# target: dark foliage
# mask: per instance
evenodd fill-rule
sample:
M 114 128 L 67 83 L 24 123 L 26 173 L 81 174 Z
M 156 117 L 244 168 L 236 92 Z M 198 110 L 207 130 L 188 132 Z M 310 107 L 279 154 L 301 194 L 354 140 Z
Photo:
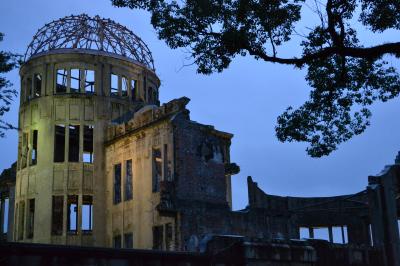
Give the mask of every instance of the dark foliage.
M 208 74 L 222 71 L 228 67 L 232 59 L 238 55 L 250 55 L 267 62 L 293 65 L 298 68 L 306 67 L 308 71 L 306 79 L 311 88 L 310 99 L 297 109 L 290 107 L 277 119 L 276 133 L 279 141 L 300 141 L 309 143 L 308 154 L 314 157 L 324 156 L 337 149 L 337 145 L 363 132 L 370 123 L 371 113 L 367 107 L 376 101 L 386 101 L 398 96 L 400 89 L 400 77 L 396 69 L 383 60 L 383 56 L 400 57 L 400 42 L 384 43 L 366 48 L 358 42 L 356 30 L 351 25 L 351 19 L 358 19 L 370 32 L 380 32 L 390 29 L 400 29 L 400 0 L 327 0 L 323 1 L 287 0 L 196 0 L 175 1 L 155 0 L 112 0 L 114 6 L 144 9 L 151 13 L 151 22 L 158 34 L 171 48 L 188 47 L 199 73 Z M 315 26 L 301 44 L 304 53 L 296 57 L 284 58 L 278 56 L 278 48 L 292 39 L 295 26 L 301 19 L 301 8 L 309 6 L 310 2 L 316 5 L 315 13 L 320 17 L 320 25 Z
M 15 129 L 15 127 L 9 123 L 8 123 L 2 119 L 3 115 L 10 110 L 10 106 L 13 100 L 17 95 L 17 91 L 11 88 L 12 83 L 8 80 L 2 74 L 9 72 L 18 66 L 18 61 L 20 58 L 20 56 L 15 54 L 9 53 L 11 52 L 0 51 L 0 137 L 5 137 L 5 131 L 9 129 Z M 0 33 L 0 41 L 3 41 L 4 34 Z

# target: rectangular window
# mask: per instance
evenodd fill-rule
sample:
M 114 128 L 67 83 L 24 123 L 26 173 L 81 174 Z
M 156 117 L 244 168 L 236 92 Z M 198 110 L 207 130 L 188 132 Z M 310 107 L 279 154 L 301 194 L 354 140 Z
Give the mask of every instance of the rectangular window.
M 81 227 L 84 233 L 88 233 L 92 232 L 93 226 L 93 197 L 91 196 L 85 196 L 84 194 L 83 198 L 82 207 L 82 225 Z
M 162 249 L 163 237 L 163 226 L 153 226 L 153 249 L 160 250 Z
M 114 165 L 114 204 L 117 204 L 121 202 L 121 164 L 118 164 Z
M 122 83 L 121 85 L 123 86 L 121 88 L 122 96 L 126 96 L 124 97 L 128 96 L 128 84 L 129 86 L 128 79 L 125 77 L 123 75 L 121 79 Z
M 85 86 L 84 84 L 85 89 L 85 93 L 94 93 L 95 91 L 95 72 L 96 71 L 92 70 L 85 69 Z
M 33 82 L 31 77 L 28 77 L 27 80 L 26 98 L 26 100 L 28 100 L 32 99 L 33 91 Z
M 3 207 L 3 215 L 4 219 L 3 223 L 3 227 L 1 228 L 3 233 L 7 233 L 8 231 L 8 226 L 9 210 L 9 198 L 5 198 L 4 200 Z
M 173 246 L 173 230 L 172 225 L 171 223 L 167 223 L 165 226 L 165 241 L 166 249 L 172 251 L 174 247 Z
M 62 235 L 63 229 L 63 215 L 64 197 L 62 196 L 53 196 L 52 203 L 52 234 L 55 235 Z
M 29 202 L 28 210 L 27 227 L 27 236 L 29 239 L 33 238 L 34 230 L 34 224 L 35 206 L 35 199 L 31 199 L 27 202 Z
M 21 201 L 19 205 L 19 212 L 20 210 L 19 217 L 19 226 L 18 235 L 18 239 L 21 240 L 24 238 L 24 234 L 25 218 L 25 202 L 23 201 Z
M 168 157 L 168 145 L 166 144 L 164 144 L 163 165 L 164 177 L 164 179 L 170 181 L 172 180 L 171 165 L 170 161 Z
M 33 130 L 32 139 L 32 143 L 31 160 L 31 165 L 36 165 L 37 163 L 37 159 L 38 141 L 38 130 Z
M 153 149 L 153 170 L 152 187 L 152 191 L 154 192 L 158 192 L 159 190 L 159 184 L 161 180 L 162 174 L 162 163 L 161 152 L 159 148 L 155 149 Z
M 135 101 L 137 97 L 136 95 L 137 91 L 137 82 L 136 80 L 132 80 L 130 81 L 131 97 L 133 101 Z
M 84 125 L 84 131 L 83 150 L 83 162 L 88 163 L 93 163 L 93 126 Z
M 314 233 L 314 237 L 312 238 L 316 239 L 320 239 L 329 241 L 330 240 L 329 235 L 329 231 L 327 227 L 323 227 L 319 228 L 313 228 Z
M 54 148 L 54 162 L 64 162 L 65 146 L 65 125 L 56 125 L 55 128 Z
M 132 160 L 127 160 L 126 163 L 126 169 L 125 188 L 125 201 L 130 200 L 133 198 L 133 193 L 132 174 Z
M 71 69 L 71 79 L 70 92 L 73 93 L 79 93 L 80 91 L 80 84 L 81 80 L 80 73 L 81 72 L 80 69 Z
M 76 234 L 77 233 L 78 223 L 78 196 L 76 195 L 70 195 L 68 196 L 67 207 L 67 229 L 68 233 L 72 234 Z
M 42 76 L 39 74 L 34 74 L 34 90 L 33 97 L 39 97 L 41 95 L 42 83 Z
M 113 247 L 116 248 L 121 248 L 121 244 L 122 238 L 121 240 L 121 235 L 117 235 L 113 237 Z
M 29 149 L 28 144 L 28 133 L 24 132 L 22 136 L 22 152 L 21 156 L 22 162 L 21 164 L 23 169 L 24 168 L 27 166 L 28 154 Z
M 118 75 L 112 74 L 111 73 L 110 95 L 113 96 L 118 96 Z
M 70 125 L 69 128 L 69 149 L 68 158 L 69 162 L 79 162 L 79 125 Z
M 306 239 L 310 238 L 309 233 L 309 229 L 305 227 L 300 227 L 299 229 L 300 239 Z
M 57 70 L 56 85 L 56 93 L 66 93 L 67 91 L 67 80 L 68 76 L 67 71 L 66 69 L 59 69 Z
M 125 234 L 124 235 L 124 248 L 133 248 L 133 233 L 127 233 Z

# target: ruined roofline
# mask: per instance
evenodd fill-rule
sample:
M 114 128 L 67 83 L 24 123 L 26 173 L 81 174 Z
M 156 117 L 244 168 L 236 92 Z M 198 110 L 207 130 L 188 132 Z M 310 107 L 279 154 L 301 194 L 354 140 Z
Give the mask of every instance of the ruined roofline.
M 179 113 L 188 115 L 190 111 L 186 109 L 186 105 L 189 103 L 190 99 L 186 97 L 180 97 L 182 98 L 175 99 L 158 107 L 151 105 L 147 105 L 133 114 L 133 117 L 129 121 L 119 124 L 109 126 L 108 129 L 107 140 L 104 142 L 106 146 L 111 145 L 122 138 L 136 133 L 145 128 L 150 127 L 169 119 L 174 120 Z M 230 140 L 233 136 L 233 134 L 228 133 L 214 129 L 214 127 L 200 124 L 191 120 L 190 122 L 198 126 L 202 130 L 206 130 L 210 133 Z

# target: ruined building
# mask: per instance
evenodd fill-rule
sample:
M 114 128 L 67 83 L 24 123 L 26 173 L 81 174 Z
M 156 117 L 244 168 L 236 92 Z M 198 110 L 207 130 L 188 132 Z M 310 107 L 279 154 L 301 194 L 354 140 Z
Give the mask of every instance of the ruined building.
M 232 211 L 231 176 L 238 173 L 239 167 L 230 161 L 230 146 L 233 135 L 190 120 L 189 111 L 185 108 L 190 99 L 183 97 L 161 105 L 158 98 L 160 81 L 156 74 L 151 53 L 143 41 L 128 29 L 110 20 L 81 15 L 67 17 L 47 24 L 37 32 L 27 50 L 24 63 L 20 70 L 21 83 L 19 121 L 18 158 L 16 165 L 0 177 L 0 220 L 3 240 L 28 243 L 125 248 L 156 249 L 175 251 L 202 251 L 213 246 L 217 249 L 215 235 L 228 235 L 236 241 L 238 236 L 265 241 L 286 241 L 303 238 L 323 238 L 332 243 L 363 246 L 363 250 L 353 256 L 362 264 L 370 259 L 376 248 L 386 266 L 400 260 L 399 250 L 400 245 L 397 225 L 400 169 L 398 162 L 387 168 L 380 176 L 370 177 L 367 189 L 356 194 L 335 197 L 307 198 L 272 196 L 262 191 L 252 179 L 248 178 L 249 206 L 241 211 Z

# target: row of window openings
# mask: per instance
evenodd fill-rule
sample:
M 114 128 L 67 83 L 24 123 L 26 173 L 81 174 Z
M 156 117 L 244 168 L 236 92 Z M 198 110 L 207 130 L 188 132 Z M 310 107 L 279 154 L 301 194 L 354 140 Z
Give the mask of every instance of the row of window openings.
M 162 158 L 161 153 L 161 149 L 157 148 L 153 150 L 153 159 L 152 166 L 153 164 L 152 187 L 152 192 L 158 192 L 160 188 L 160 182 L 162 179 L 163 173 L 164 171 L 164 180 L 171 181 L 171 164 L 168 160 L 168 146 L 166 143 L 164 146 L 164 158 Z M 125 182 L 124 187 L 124 201 L 131 200 L 133 196 L 133 177 L 132 160 L 126 160 L 125 163 L 125 174 L 124 178 Z M 115 205 L 121 202 L 121 185 L 122 167 L 121 163 L 119 163 L 114 165 L 114 194 L 113 201 Z
M 9 198 L 7 197 L 5 198 L 0 198 L 0 219 L 3 219 L 1 220 L 0 221 L 0 229 L 2 234 L 7 234 L 8 230 L 9 209 Z
M 32 130 L 30 135 L 28 132 L 23 132 L 22 137 L 22 145 L 20 153 L 20 161 L 21 167 L 22 169 L 26 167 L 27 166 L 27 162 L 29 159 L 29 165 L 32 166 L 37 164 L 38 150 L 38 130 Z
M 129 233 L 125 233 L 123 239 L 123 246 L 122 243 L 122 239 L 121 235 L 117 235 L 113 237 L 113 247 L 116 248 L 133 248 L 133 233 L 131 232 Z
M 54 150 L 54 162 L 65 162 L 65 151 L 66 133 L 68 129 L 69 144 L 68 145 L 68 162 L 80 162 L 80 147 L 83 146 L 83 156 L 82 161 L 86 163 L 93 163 L 94 158 L 93 149 L 93 131 L 94 127 L 90 125 L 83 125 L 83 142 L 81 145 L 80 138 L 80 125 L 69 125 L 66 129 L 66 125 L 59 124 L 61 125 L 55 125 Z
M 347 227 L 345 224 L 344 226 L 322 227 L 301 227 L 299 228 L 300 238 L 303 239 L 320 239 L 329 241 L 333 243 L 337 243 L 344 244 L 348 243 L 348 236 Z
M 78 195 L 67 195 L 67 234 L 77 234 L 79 226 L 79 214 L 81 214 L 81 222 L 80 227 L 83 234 L 87 234 L 92 232 L 93 226 L 93 200 L 92 196 L 83 195 L 82 198 L 81 212 L 78 211 Z M 64 196 L 53 196 L 52 203 L 52 235 L 62 235 L 63 231 L 64 215 Z

